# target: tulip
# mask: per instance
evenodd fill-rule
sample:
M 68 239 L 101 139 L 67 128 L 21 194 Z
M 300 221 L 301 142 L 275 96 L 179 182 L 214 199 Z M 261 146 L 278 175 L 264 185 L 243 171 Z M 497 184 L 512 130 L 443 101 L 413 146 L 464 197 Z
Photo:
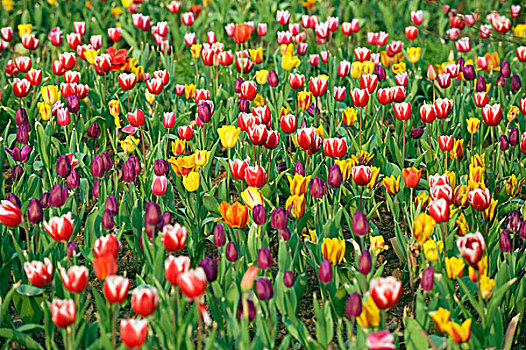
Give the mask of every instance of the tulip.
M 499 124 L 503 117 L 503 113 L 502 108 L 500 104 L 490 105 L 488 104 L 482 108 L 482 118 L 487 125 L 490 126 L 496 126 Z
M 372 260 L 370 252 L 367 250 L 365 250 L 360 257 L 359 262 L 358 271 L 363 275 L 367 275 L 371 270 L 372 264 Z
M 100 258 L 109 255 L 116 259 L 118 257 L 120 246 L 120 242 L 114 234 L 110 234 L 103 236 L 99 237 L 95 242 L 93 250 L 95 257 Z
M 62 300 L 55 297 L 49 307 L 53 323 L 59 328 L 65 328 L 74 323 L 76 318 L 76 308 L 75 303 L 72 299 Z
M 448 201 L 443 198 L 438 198 L 440 199 L 433 200 L 429 205 L 429 210 L 428 208 L 429 213 L 437 223 L 448 222 L 449 220 L 450 213 Z
M 122 319 L 120 323 L 120 329 L 121 339 L 124 344 L 129 348 L 140 348 L 143 344 L 146 338 L 148 331 L 148 321 L 145 319 L 130 319 L 126 320 Z
M 360 294 L 357 292 L 352 293 L 347 299 L 345 309 L 345 313 L 348 318 L 357 317 L 362 313 L 362 300 Z
M 260 226 L 265 224 L 266 222 L 266 210 L 264 206 L 260 204 L 257 205 L 252 208 L 252 216 L 255 223 Z
M 406 168 L 402 170 L 402 175 L 404 182 L 405 183 L 407 187 L 412 188 L 416 187 L 418 184 L 420 180 L 421 174 L 421 170 L 417 170 L 416 168 L 412 167 L 410 168 Z
M 385 330 L 383 331 L 379 331 L 371 333 L 367 336 L 366 341 L 367 346 L 369 350 L 391 349 L 395 349 L 396 347 L 394 343 L 395 341 L 394 337 L 389 331 Z
M 257 263 L 259 268 L 264 270 L 272 267 L 272 257 L 270 252 L 268 248 L 267 247 L 263 247 L 258 251 L 257 256 Z
M 212 282 L 216 280 L 217 278 L 218 272 L 218 268 L 217 259 L 215 258 L 206 257 L 199 262 L 199 266 L 203 269 L 206 275 L 208 282 Z
M 271 218 L 271 224 L 272 228 L 277 230 L 281 229 L 285 229 L 287 226 L 289 215 L 287 211 L 281 207 L 277 207 L 273 212 Z
M 28 220 L 32 225 L 36 225 L 40 223 L 42 221 L 43 217 L 43 210 L 39 200 L 33 198 L 30 202 L 28 209 Z M 0 211 L 2 210 L 0 206 Z
M 59 217 L 55 217 L 51 218 L 48 222 L 44 222 L 43 226 L 46 231 L 50 236 L 52 238 L 58 242 L 68 241 L 72 235 L 74 227 L 73 224 L 73 220 L 71 212 L 68 213 Z
M 132 294 L 131 303 L 132 308 L 135 313 L 142 316 L 148 316 L 154 312 L 158 305 L 159 297 L 156 287 L 140 286 L 135 289 Z
M 291 288 L 294 284 L 294 279 L 293 272 L 289 270 L 287 270 L 286 272 L 285 270 L 283 277 L 283 281 L 284 285 L 288 288 Z
M 317 176 L 316 176 L 310 180 L 309 184 L 309 188 L 312 196 L 317 199 L 321 199 L 325 195 L 326 189 L 326 187 L 323 181 Z
M 256 291 L 259 299 L 263 301 L 264 301 L 268 300 L 272 298 L 274 293 L 273 291 L 273 287 L 272 283 L 269 279 L 265 278 L 261 278 L 256 281 Z
M 369 223 L 367 218 L 366 215 L 359 211 L 357 211 L 353 216 L 352 225 L 352 229 L 354 234 L 358 236 L 364 236 L 368 234 L 370 230 Z
M 121 276 L 113 275 L 107 277 L 104 284 L 103 288 L 103 292 L 107 300 L 111 304 L 118 304 L 122 303 L 127 296 L 129 288 L 129 280 Z
M 502 230 L 499 237 L 499 246 L 501 250 L 503 253 L 507 253 L 512 251 L 512 244 L 510 236 L 507 230 Z
M 222 146 L 226 148 L 232 148 L 236 145 L 241 129 L 231 125 L 226 125 L 217 130 L 221 141 Z
M 226 256 L 227 260 L 231 262 L 235 262 L 237 260 L 238 256 L 238 252 L 236 247 L 234 243 L 232 242 L 228 242 L 226 246 Z
M 330 261 L 326 259 L 324 259 L 320 265 L 318 273 L 319 281 L 325 284 L 326 284 L 332 281 L 333 276 L 332 267 Z
M 468 197 L 469 202 L 474 209 L 480 211 L 482 211 L 486 209 L 490 206 L 491 202 L 491 194 L 488 188 L 484 190 L 480 188 L 477 188 L 469 192 Z
M 105 209 L 102 216 L 102 225 L 104 229 L 109 230 L 113 229 L 115 225 L 114 219 L 113 216 L 114 216 L 113 212 L 109 211 L 110 210 Z
M 179 275 L 189 270 L 190 266 L 190 258 L 186 256 L 180 256 L 176 257 L 171 255 L 165 260 L 164 268 L 165 266 L 165 276 L 169 283 L 174 286 L 178 285 L 178 281 Z
M 422 273 L 422 276 L 420 284 L 423 290 L 425 291 L 429 291 L 433 289 L 434 283 L 434 270 L 433 266 L 429 266 L 429 267 L 425 269 Z
M 37 261 L 25 262 L 23 266 L 27 277 L 30 282 L 36 287 L 41 288 L 51 282 L 53 277 L 53 266 L 51 262 L 48 258 L 44 258 L 44 262 Z
M 370 294 L 374 301 L 377 306 L 381 309 L 388 309 L 394 307 L 399 299 L 402 287 L 401 282 L 392 276 L 388 277 L 381 277 L 371 280 L 369 287 Z
M 359 186 L 364 186 L 368 184 L 371 180 L 372 176 L 372 171 L 370 167 L 362 165 L 357 165 L 359 166 L 354 166 L 352 169 L 352 173 L 353 181 Z
M 168 179 L 164 176 L 159 176 L 155 175 L 153 176 L 152 189 L 152 193 L 156 196 L 161 196 L 165 194 L 167 189 Z
M 88 282 L 88 278 L 89 272 L 86 266 L 73 266 L 68 269 L 67 273 L 64 268 L 60 267 L 60 272 L 61 278 L 65 287 L 69 292 L 74 293 L 82 293 L 86 287 Z
M 460 253 L 467 262 L 472 266 L 476 266 L 480 259 L 481 259 L 486 247 L 484 238 L 480 232 L 470 233 L 460 237 L 457 240 L 457 246 Z
M 0 200 L 0 223 L 9 227 L 16 227 L 22 222 L 23 218 L 22 213 L 19 208 L 11 202 L 7 200 Z
M 239 302 L 237 312 L 237 319 L 242 320 L 245 316 L 246 318 L 245 313 L 248 313 L 248 321 L 251 322 L 256 318 L 256 309 L 253 301 L 247 298 L 246 303 L 246 307 L 247 311 L 244 310 L 245 308 L 241 299 Z
M 177 223 L 173 226 L 169 224 L 163 226 L 162 232 L 161 239 L 164 246 L 167 251 L 180 251 L 185 247 L 187 238 L 187 231 L 185 227 L 180 225 Z
M 333 188 L 339 188 L 343 180 L 343 177 L 340 168 L 337 164 L 334 164 L 329 170 L 329 172 L 327 182 L 328 185 Z M 324 191 L 325 193 L 325 188 Z

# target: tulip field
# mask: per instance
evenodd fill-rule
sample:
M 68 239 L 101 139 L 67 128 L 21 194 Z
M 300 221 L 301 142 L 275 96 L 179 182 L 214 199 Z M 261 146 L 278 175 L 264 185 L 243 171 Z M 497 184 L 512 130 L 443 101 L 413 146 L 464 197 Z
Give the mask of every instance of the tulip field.
M 17 349 L 371 349 L 517 349 L 526 347 L 526 189 L 526 96 L 521 84 L 526 81 L 526 11 L 520 1 L 492 1 L 180 0 L 1 0 L 0 37 L 0 200 L 0 350 Z

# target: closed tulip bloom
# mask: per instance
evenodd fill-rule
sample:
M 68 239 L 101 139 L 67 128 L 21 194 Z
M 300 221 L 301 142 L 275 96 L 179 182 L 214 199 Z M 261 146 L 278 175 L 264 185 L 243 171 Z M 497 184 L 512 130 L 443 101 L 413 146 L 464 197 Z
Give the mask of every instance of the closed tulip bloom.
M 96 155 L 92 160 L 90 167 L 90 169 L 92 176 L 96 178 L 100 178 L 104 176 L 105 169 L 104 164 L 103 158 L 99 155 Z
M 239 301 L 237 312 L 237 319 L 242 320 L 245 316 L 246 318 L 245 313 L 248 313 L 248 321 L 251 322 L 256 318 L 256 310 L 255 305 L 253 301 L 247 298 L 246 303 L 247 307 L 247 311 L 244 310 L 244 308 L 242 300 Z
M 401 103 L 394 104 L 394 113 L 396 118 L 401 121 L 405 121 L 409 119 L 411 115 L 412 111 L 411 103 L 407 102 L 403 102 Z
M 119 253 L 120 243 L 115 234 L 107 234 L 107 235 L 99 237 L 95 242 L 93 250 L 95 257 L 99 258 L 107 255 L 111 255 L 112 257 L 117 258 Z
M 103 292 L 107 300 L 111 304 L 118 304 L 122 303 L 127 296 L 129 289 L 129 280 L 121 276 L 113 275 L 107 277 L 104 284 L 103 288 Z
M 180 256 L 176 257 L 171 255 L 165 260 L 165 274 L 166 278 L 170 284 L 174 286 L 178 285 L 178 279 L 179 275 L 187 271 L 190 267 L 190 258 L 186 256 Z
M 434 270 L 433 266 L 429 266 L 429 267 L 425 269 L 422 273 L 422 276 L 421 280 L 420 285 L 424 291 L 429 291 L 433 289 L 434 283 Z
M 199 267 L 195 269 L 190 269 L 179 274 L 177 279 L 177 283 L 184 295 L 188 298 L 193 299 L 197 299 L 201 297 L 205 292 L 206 288 L 207 278 L 203 268 Z
M 59 328 L 65 328 L 74 323 L 76 318 L 76 308 L 75 303 L 72 299 L 62 300 L 55 297 L 49 307 L 53 323 Z
M 332 281 L 333 276 L 332 267 L 330 261 L 326 259 L 324 259 L 320 265 L 318 273 L 318 277 L 320 281 L 321 282 L 325 284 L 326 284 Z
M 252 208 L 252 216 L 255 223 L 260 226 L 265 224 L 267 219 L 266 210 L 264 206 L 260 204 L 257 205 Z
M 285 229 L 287 226 L 289 217 L 289 213 L 284 208 L 280 207 L 277 207 L 273 212 L 271 218 L 271 224 L 272 228 L 277 230 L 280 229 Z
M 259 268 L 265 270 L 263 269 L 268 269 L 272 267 L 272 257 L 270 252 L 268 248 L 267 247 L 263 247 L 258 251 L 257 256 L 257 263 Z
M 44 222 L 43 226 L 46 231 L 50 236 L 52 238 L 58 242 L 68 241 L 72 235 L 74 227 L 73 224 L 73 220 L 71 212 L 68 213 L 59 217 L 55 217 L 51 218 L 48 222 Z
M 226 242 L 226 237 L 224 229 L 223 224 L 219 222 L 214 228 L 213 233 L 213 242 L 215 246 L 219 248 L 224 246 Z
M 516 74 L 515 74 L 511 77 L 510 86 L 511 90 L 515 91 L 519 91 L 521 88 L 521 82 L 520 77 Z
M 109 230 L 113 229 L 115 227 L 114 216 L 113 212 L 112 212 L 109 210 L 105 209 L 102 216 L 102 225 L 104 229 Z
M 362 275 L 366 275 L 371 271 L 372 263 L 372 258 L 370 253 L 369 250 L 365 250 L 360 257 L 359 262 L 358 270 Z
M 329 170 L 329 172 L 327 182 L 328 185 L 333 188 L 339 188 L 343 180 L 343 178 L 340 167 L 336 164 L 334 164 Z
M 16 139 L 19 144 L 27 144 L 29 140 L 29 124 L 22 124 L 18 126 L 16 135 Z
M 226 125 L 217 130 L 221 141 L 222 146 L 226 148 L 232 148 L 236 145 L 241 129 L 231 125 Z
M 514 147 L 515 146 L 518 144 L 519 144 L 519 132 L 518 128 L 514 128 L 510 131 L 509 138 L 510 145 Z
M 22 222 L 23 218 L 22 212 L 20 210 L 16 205 L 11 202 L 7 200 L 2 200 L 0 203 L 0 223 L 6 226 L 11 227 L 16 227 Z
M 469 192 L 468 197 L 469 202 L 474 209 L 478 211 L 482 211 L 488 208 L 491 203 L 491 194 L 488 188 L 484 190 L 480 188 L 477 188 Z
M 135 180 L 136 175 L 134 162 L 133 162 L 129 160 L 125 162 L 124 163 L 122 171 L 122 180 L 126 183 L 133 183 Z
M 362 312 L 362 300 L 360 294 L 357 292 L 352 293 L 347 299 L 346 303 L 345 312 L 346 316 L 350 318 L 353 317 L 358 317 Z
M 271 283 L 270 279 L 265 278 L 261 278 L 256 281 L 256 291 L 259 299 L 263 301 L 264 301 L 268 300 L 272 298 L 274 293 L 273 288 L 272 281 Z
M 502 230 L 499 237 L 499 246 L 501 250 L 503 253 L 507 253 L 512 251 L 512 246 L 511 239 L 507 230 Z
M 23 267 L 27 277 L 31 284 L 39 288 L 43 287 L 52 281 L 53 275 L 53 266 L 51 262 L 48 258 L 44 258 L 44 262 L 37 261 L 25 262 Z
M 292 271 L 288 270 L 286 272 L 285 270 L 283 277 L 283 281 L 284 285 L 288 288 L 291 288 L 294 284 L 294 276 Z
M 234 243 L 232 242 L 228 242 L 226 246 L 226 256 L 227 260 L 231 262 L 235 262 L 237 260 L 238 256 L 238 252 L 236 247 Z
M 262 166 L 258 165 L 254 166 L 255 167 L 248 166 L 245 171 L 245 179 L 247 183 L 248 186 L 252 187 L 261 188 L 266 184 L 267 180 L 267 175 L 265 170 Z
M 133 310 L 136 314 L 144 317 L 149 315 L 154 312 L 158 305 L 159 297 L 157 289 L 154 287 L 144 286 L 135 288 L 132 293 L 131 304 Z
M 519 230 L 523 218 L 521 214 L 518 210 L 513 210 L 508 214 L 507 221 L 507 228 L 509 231 L 516 232 Z
M 485 123 L 489 126 L 496 126 L 499 124 L 503 117 L 503 113 L 501 105 L 499 104 L 490 105 L 488 104 L 482 108 L 482 118 Z
M 206 275 L 208 282 L 212 282 L 216 280 L 217 279 L 218 271 L 218 267 L 217 260 L 215 257 L 211 258 L 210 257 L 206 257 L 199 262 L 199 266 L 203 269 Z
M 30 201 L 30 203 L 28 209 L 28 220 L 32 225 L 36 225 L 40 223 L 42 221 L 43 217 L 43 210 L 39 200 L 34 198 Z M 1 208 L 0 206 L 0 210 L 1 212 Z
M 156 196 L 161 196 L 165 194 L 167 189 L 168 180 L 167 180 L 166 176 L 161 176 L 153 175 L 152 188 L 152 193 Z
M 64 268 L 60 267 L 60 272 L 61 278 L 65 287 L 69 292 L 74 293 L 82 293 L 86 287 L 88 282 L 88 278 L 89 272 L 86 266 L 72 266 L 66 271 Z
M 460 237 L 457 240 L 457 246 L 462 257 L 472 266 L 476 266 L 482 257 L 485 251 L 486 247 L 485 239 L 479 231 L 475 233 L 470 233 Z
M 310 180 L 309 185 L 309 189 L 312 196 L 317 199 L 322 199 L 325 194 L 325 187 L 323 181 L 317 176 L 316 176 Z
M 354 182 L 359 186 L 364 186 L 368 184 L 371 180 L 372 176 L 372 171 L 370 167 L 362 165 L 357 165 L 359 166 L 354 166 L 352 169 L 352 177 Z
M 387 309 L 391 308 L 395 306 L 400 296 L 402 287 L 401 282 L 392 276 L 383 278 L 383 277 L 376 278 L 371 281 L 369 286 L 370 294 L 378 308 L 383 309 Z
M 129 348 L 133 349 L 137 349 L 141 347 L 145 341 L 148 331 L 148 323 L 147 319 L 130 319 L 126 320 L 122 319 L 120 323 L 120 333 L 122 342 Z
M 64 205 L 68 195 L 67 191 L 67 187 L 63 187 L 59 184 L 55 184 L 52 188 L 49 195 L 49 202 L 53 207 L 58 208 Z
M 365 214 L 359 211 L 357 211 L 353 216 L 352 225 L 352 229 L 354 234 L 358 236 L 364 236 L 368 234 L 370 230 L 370 228 L 368 220 Z
M 100 128 L 97 122 L 93 122 L 88 129 L 87 136 L 88 134 L 88 137 L 95 139 L 99 137 L 101 133 Z
M 163 227 L 161 239 L 164 246 L 167 251 L 180 251 L 185 247 L 187 238 L 187 231 L 185 227 L 180 225 L 177 223 L 173 226 L 168 224 Z
M 439 199 L 433 201 L 429 204 L 429 208 L 428 210 L 430 215 L 437 223 L 448 222 L 449 220 L 450 213 L 449 206 L 448 202 L 443 198 L 439 198 Z
M 405 185 L 410 188 L 415 188 L 418 184 L 420 180 L 421 174 L 421 170 L 417 170 L 416 168 L 412 167 L 410 168 L 406 168 L 402 170 L 402 175 Z
M 506 151 L 509 147 L 509 143 L 508 139 L 506 135 L 501 135 L 499 139 L 499 147 L 501 150 L 502 151 Z
M 272 69 L 269 70 L 268 78 L 268 82 L 269 86 L 273 87 L 277 87 L 277 86 L 279 83 L 279 79 L 277 73 Z

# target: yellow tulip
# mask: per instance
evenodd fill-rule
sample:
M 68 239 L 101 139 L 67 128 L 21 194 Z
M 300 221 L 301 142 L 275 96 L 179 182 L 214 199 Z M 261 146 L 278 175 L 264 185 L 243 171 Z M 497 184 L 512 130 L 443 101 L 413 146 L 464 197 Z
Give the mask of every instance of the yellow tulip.
M 256 72 L 256 80 L 258 84 L 263 85 L 267 83 L 269 72 L 268 70 L 260 70 Z
M 518 190 L 521 187 L 525 180 L 523 179 L 522 178 L 519 182 L 517 179 L 515 175 L 516 174 L 512 174 L 509 179 L 508 178 L 505 182 L 506 186 L 506 191 L 508 195 L 508 196 L 513 197 L 517 196 L 519 192 Z
M 490 278 L 486 275 L 482 275 L 480 278 L 480 291 L 483 298 L 484 299 L 488 299 L 492 294 L 494 288 L 496 284 L 495 280 L 494 280 Z
M 495 217 L 496 208 L 498 203 L 498 200 L 496 200 L 493 198 L 492 197 L 489 207 L 482 212 L 483 219 L 486 221 L 491 222 Z
M 204 166 L 208 163 L 210 152 L 206 150 L 196 150 L 194 153 L 195 161 L 196 165 L 200 167 Z
M 139 142 L 139 139 L 132 136 L 127 136 L 125 140 L 123 141 L 119 141 L 121 145 L 121 147 L 126 153 L 130 153 L 134 152 Z
M 45 86 L 41 86 L 41 93 L 44 101 L 47 105 L 52 106 L 57 101 L 59 92 L 58 91 L 58 86 L 54 85 L 49 85 Z
M 380 325 L 381 317 L 380 310 L 375 303 L 372 297 L 368 297 L 367 302 L 362 300 L 362 311 L 360 315 L 355 319 L 361 327 L 367 329 L 372 328 L 376 328 Z
M 133 0 L 121 0 L 121 3 L 124 8 L 128 8 L 129 7 L 133 4 Z
M 512 120 L 516 119 L 519 113 L 519 108 L 516 106 L 511 106 L 509 111 L 507 115 L 507 120 L 511 122 Z
M 234 147 L 236 144 L 241 131 L 241 129 L 232 125 L 225 125 L 220 128 L 217 131 L 219 135 L 221 143 L 224 147 L 229 149 Z
M 37 104 L 40 117 L 45 121 L 49 120 L 51 116 L 51 106 L 43 102 L 40 102 Z
M 196 88 L 196 85 L 192 84 L 185 84 L 185 98 L 187 99 L 191 99 L 194 97 L 194 93 Z
M 450 152 L 450 154 L 449 154 L 451 159 L 459 160 L 463 158 L 464 154 L 463 153 L 463 149 L 464 139 L 456 139 L 454 142 L 453 148 Z
M 2 0 L 2 6 L 5 11 L 8 12 L 12 11 L 14 6 L 14 1 L 12 0 Z
M 147 90 L 145 90 L 145 98 L 148 103 L 151 104 L 155 101 L 156 98 L 154 94 L 152 94 Z
M 449 327 L 450 313 L 450 311 L 441 307 L 436 311 L 434 311 L 429 313 L 434 322 L 436 327 L 439 332 L 443 333 L 447 331 Z
M 294 219 L 298 220 L 302 217 L 303 217 L 305 210 L 305 195 L 303 194 L 299 196 L 297 195 L 291 195 L 287 200 L 285 205 L 286 209 L 290 211 L 290 213 Z
M 27 34 L 31 34 L 32 32 L 32 24 L 19 24 L 18 27 L 19 36 L 22 37 Z
M 118 116 L 118 115 L 114 117 L 114 123 L 116 128 L 119 129 L 121 128 L 120 119 Z
M 297 95 L 298 102 L 298 106 L 301 110 L 305 110 L 304 111 L 308 109 L 312 103 L 313 97 L 312 93 L 307 91 L 300 91 Z
M 294 68 L 299 66 L 301 64 L 301 60 L 296 56 L 289 54 L 285 54 L 282 58 L 281 66 L 284 70 L 289 71 Z
M 176 155 L 182 155 L 185 153 L 186 147 L 186 142 L 187 141 L 176 138 L 173 142 L 172 140 L 172 153 Z
M 247 206 L 251 209 L 258 205 L 263 205 L 263 197 L 260 190 L 254 187 L 249 187 L 241 193 L 241 197 L 246 206 Z
M 413 223 L 413 235 L 418 243 L 422 244 L 426 242 L 432 234 L 436 223 L 434 219 L 429 215 L 424 213 L 420 213 L 415 219 Z
M 362 74 L 373 74 L 374 72 L 375 65 L 374 64 L 372 61 L 364 61 L 362 64 Z
M 389 246 L 385 245 L 385 242 L 383 236 L 379 235 L 377 236 L 370 236 L 370 250 L 374 252 L 375 255 L 378 255 L 384 251 L 389 249 Z
M 393 174 L 389 177 L 387 177 L 383 179 L 383 185 L 386 189 L 386 191 L 390 194 L 395 194 L 399 192 L 400 188 L 400 178 L 401 180 L 400 174 L 396 179 Z
M 192 171 L 187 175 L 183 177 L 183 181 L 182 181 L 185 188 L 188 192 L 192 192 L 196 191 L 199 187 L 199 175 L 196 171 Z
M 324 238 L 321 249 L 324 259 L 328 260 L 334 265 L 340 264 L 344 257 L 345 253 L 345 240 L 341 240 L 337 238 Z
M 438 260 L 438 252 L 442 252 L 444 246 L 442 241 L 435 241 L 431 239 L 428 239 L 423 245 L 424 254 L 429 261 L 434 262 Z
M 446 257 L 445 260 L 446 269 L 448 278 L 453 279 L 455 279 L 456 276 L 461 277 L 465 266 L 465 262 L 462 258 L 452 257 L 450 258 Z
M 468 319 L 461 325 L 452 321 L 450 321 L 446 329 L 446 331 L 450 336 L 455 343 L 458 344 L 468 341 L 470 337 L 471 333 L 471 326 L 472 320 Z
M 299 196 L 304 194 L 306 193 L 311 176 L 307 176 L 305 177 L 300 174 L 296 173 L 294 177 L 288 176 L 288 178 L 290 189 L 290 194 Z
M 119 114 L 120 109 L 119 106 L 119 100 L 113 99 L 108 102 L 110 114 L 114 117 L 117 117 Z
M 469 231 L 469 225 L 463 212 L 461 211 L 456 221 L 457 233 L 459 236 L 463 236 L 467 234 Z M 451 216 L 453 216 L 454 212 L 459 209 L 451 209 Z
M 191 46 L 191 54 L 194 59 L 198 59 L 200 57 L 202 48 L 202 45 L 198 44 L 195 44 Z
M 361 77 L 363 66 L 362 62 L 356 61 L 351 64 L 351 70 L 350 68 L 351 77 L 354 79 L 358 79 Z
M 420 60 L 421 54 L 421 48 L 419 47 L 411 47 L 407 49 L 407 53 L 409 62 L 414 63 L 418 62 Z
M 256 49 L 249 49 L 249 53 L 253 62 L 256 64 L 258 64 L 262 62 L 263 58 L 263 51 L 262 47 L 260 47 Z
M 344 125 L 347 126 L 352 126 L 356 123 L 358 114 L 358 110 L 353 107 L 347 107 L 346 109 L 342 111 L 342 120 Z
M 466 124 L 467 122 L 467 129 L 470 134 L 474 134 L 477 132 L 480 125 L 480 120 L 477 118 L 473 117 L 468 119 L 467 118 Z
M 316 230 L 311 229 L 307 229 L 307 233 L 305 233 L 304 232 L 303 237 L 311 241 L 312 242 L 316 243 L 317 241 Z
M 57 1 L 58 0 L 47 0 L 47 1 L 50 5 L 54 5 Z
M 406 72 L 406 64 L 403 62 L 392 65 L 392 69 L 393 73 L 397 74 L 398 73 L 402 73 Z
M 113 7 L 111 11 L 111 16 L 112 18 L 116 18 L 123 14 L 124 11 L 123 10 L 121 7 Z
M 266 101 L 264 97 L 258 93 L 254 99 L 253 102 L 255 107 L 257 107 L 264 106 L 266 103 Z
M 94 64 L 95 60 L 95 58 L 99 53 L 100 50 L 88 49 L 84 52 L 84 56 L 87 62 L 91 64 Z

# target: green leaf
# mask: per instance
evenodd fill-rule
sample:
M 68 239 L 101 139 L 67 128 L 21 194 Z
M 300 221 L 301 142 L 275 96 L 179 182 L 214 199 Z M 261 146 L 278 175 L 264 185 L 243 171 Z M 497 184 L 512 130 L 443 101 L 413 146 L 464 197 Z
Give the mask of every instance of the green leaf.
M 31 336 L 23 333 L 16 330 L 5 328 L 0 328 L 0 338 L 5 338 L 10 341 L 14 341 L 20 345 L 27 347 L 29 349 L 45 349 L 41 345 L 36 342 Z

